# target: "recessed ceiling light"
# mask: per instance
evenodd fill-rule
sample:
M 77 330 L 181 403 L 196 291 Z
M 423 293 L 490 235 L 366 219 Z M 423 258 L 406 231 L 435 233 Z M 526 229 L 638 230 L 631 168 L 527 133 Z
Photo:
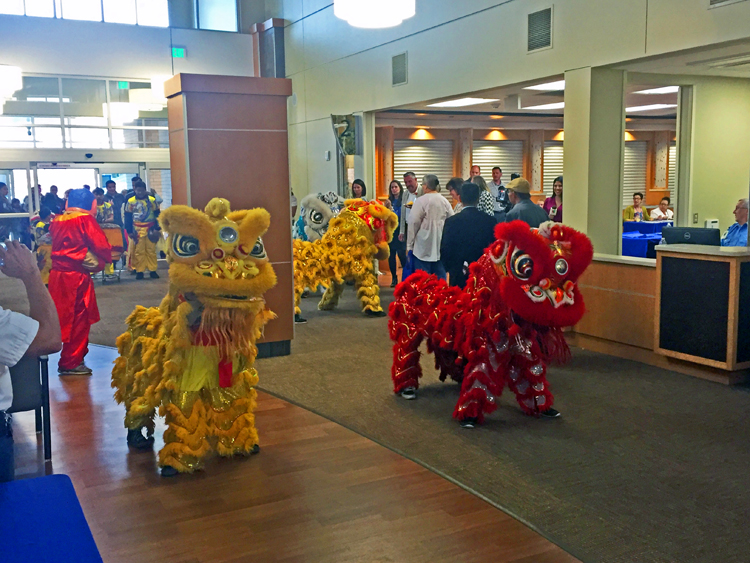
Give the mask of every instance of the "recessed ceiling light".
M 429 104 L 429 107 L 461 107 L 481 104 L 499 101 L 498 99 L 475 98 L 469 97 L 464 98 L 431 104 Z
M 504 116 L 500 115 L 491 115 L 490 118 L 493 119 L 497 120 L 499 119 L 503 119 Z
M 564 102 L 559 102 L 555 103 L 545 104 L 540 105 L 525 107 L 521 109 L 525 110 L 546 110 L 563 109 L 565 106 Z
M 636 94 L 670 94 L 679 92 L 679 86 L 667 86 L 665 87 L 661 87 L 650 89 L 634 92 Z
M 675 104 L 653 104 L 649 105 L 637 106 L 626 108 L 626 112 L 641 112 L 658 110 L 675 108 L 678 106 Z
M 546 91 L 556 91 L 565 89 L 565 80 L 561 80 L 548 83 L 540 84 L 527 87 L 523 88 L 527 90 Z
M 419 116 L 425 116 L 428 114 L 424 113 L 417 113 L 414 115 Z

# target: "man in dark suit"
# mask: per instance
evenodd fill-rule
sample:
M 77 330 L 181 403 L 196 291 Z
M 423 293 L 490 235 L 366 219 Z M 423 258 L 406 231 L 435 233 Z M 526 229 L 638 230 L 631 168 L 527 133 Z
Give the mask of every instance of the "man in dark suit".
M 461 186 L 460 197 L 463 207 L 462 211 L 447 219 L 445 223 L 442 237 L 440 254 L 442 263 L 449 275 L 449 284 L 453 286 L 464 287 L 468 277 L 468 265 L 480 258 L 486 248 L 495 240 L 494 231 L 496 224 L 494 217 L 480 211 L 476 207 L 479 201 L 480 189 L 478 185 L 467 182 Z

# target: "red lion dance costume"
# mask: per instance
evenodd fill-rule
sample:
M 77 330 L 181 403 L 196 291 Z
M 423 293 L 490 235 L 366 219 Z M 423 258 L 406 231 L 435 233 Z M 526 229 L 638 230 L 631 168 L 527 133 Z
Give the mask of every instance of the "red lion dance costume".
M 395 392 L 413 399 L 421 374 L 419 345 L 423 339 L 427 340 L 428 352 L 433 352 L 442 382 L 448 376 L 461 383 L 461 392 L 453 416 L 467 426 L 482 422 L 485 414 L 493 412 L 505 384 L 513 391 L 522 410 L 529 415 L 559 415 L 552 407 L 554 399 L 546 379 L 547 364 L 552 361 L 563 362 L 569 358 L 570 352 L 561 329 L 576 324 L 584 314 L 584 302 L 575 282 L 593 259 L 593 249 L 589 239 L 583 234 L 561 224 L 549 222 L 531 230 L 522 220 L 497 225 L 495 232 L 496 241 L 489 246 L 482 257 L 470 266 L 470 275 L 465 288 L 449 287 L 445 281 L 418 271 L 395 288 L 395 300 L 389 307 L 389 331 L 394 344 L 392 374 Z

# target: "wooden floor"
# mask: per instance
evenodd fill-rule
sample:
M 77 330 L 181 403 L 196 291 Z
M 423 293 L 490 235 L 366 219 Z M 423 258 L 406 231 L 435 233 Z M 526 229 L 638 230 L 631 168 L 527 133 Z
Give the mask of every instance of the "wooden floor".
M 201 474 L 165 479 L 158 476 L 154 453 L 130 453 L 126 447 L 121 408 L 113 402 L 108 375 L 115 350 L 94 346 L 87 360 L 95 376 L 59 378 L 51 360 L 51 392 L 53 464 L 46 470 L 70 475 L 105 562 L 205 563 L 210 562 L 458 562 L 573 563 L 575 559 L 508 515 L 415 463 L 355 433 L 299 407 L 260 392 L 257 423 L 261 438 L 261 453 L 248 459 L 212 460 Z M 34 431 L 33 412 L 14 416 L 18 479 L 44 474 L 45 468 Z M 161 447 L 162 426 L 158 427 L 156 449 Z

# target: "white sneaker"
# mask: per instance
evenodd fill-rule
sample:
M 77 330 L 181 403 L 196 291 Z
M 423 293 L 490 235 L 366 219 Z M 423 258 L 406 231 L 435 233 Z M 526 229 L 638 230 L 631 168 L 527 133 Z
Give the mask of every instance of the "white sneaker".
M 401 391 L 400 396 L 401 394 L 401 397 L 407 400 L 413 400 L 417 398 L 416 391 L 417 390 L 413 387 L 408 387 Z

